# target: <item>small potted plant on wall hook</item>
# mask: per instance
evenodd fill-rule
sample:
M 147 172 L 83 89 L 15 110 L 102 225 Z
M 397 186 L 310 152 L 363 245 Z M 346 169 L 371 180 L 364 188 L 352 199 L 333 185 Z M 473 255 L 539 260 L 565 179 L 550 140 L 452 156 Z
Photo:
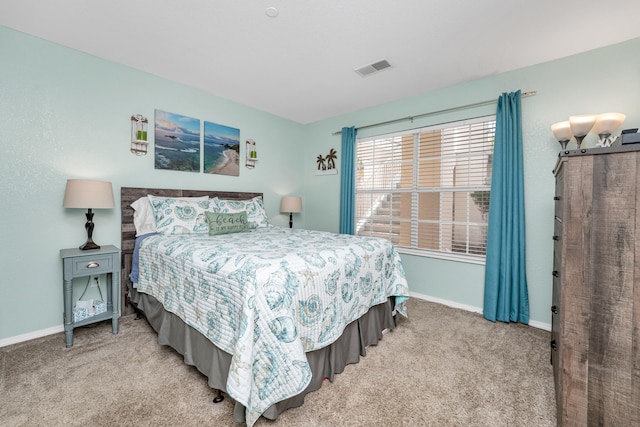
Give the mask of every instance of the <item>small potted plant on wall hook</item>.
M 131 116 L 131 152 L 137 155 L 147 155 L 147 145 L 148 147 L 147 135 L 148 119 L 139 114 Z
M 245 166 L 250 169 L 254 168 L 257 161 L 258 160 L 256 148 L 256 142 L 252 139 L 248 139 L 246 142 L 246 162 Z

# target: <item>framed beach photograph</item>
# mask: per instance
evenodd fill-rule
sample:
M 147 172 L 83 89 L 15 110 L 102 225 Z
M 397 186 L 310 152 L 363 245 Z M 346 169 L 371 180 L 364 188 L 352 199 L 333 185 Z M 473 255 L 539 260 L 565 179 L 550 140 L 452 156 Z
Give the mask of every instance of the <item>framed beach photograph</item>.
M 239 176 L 239 172 L 240 130 L 238 129 L 206 121 L 204 123 L 204 173 L 215 174 L 221 174 L 235 176 Z
M 181 115 L 163 111 L 155 110 L 155 125 L 154 129 L 155 149 L 155 169 L 164 169 L 182 171 L 200 172 L 200 120 Z

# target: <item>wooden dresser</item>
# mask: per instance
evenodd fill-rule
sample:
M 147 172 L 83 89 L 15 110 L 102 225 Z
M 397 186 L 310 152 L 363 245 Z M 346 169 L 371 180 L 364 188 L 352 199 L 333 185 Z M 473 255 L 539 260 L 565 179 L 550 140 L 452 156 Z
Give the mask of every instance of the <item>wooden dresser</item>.
M 640 144 L 617 147 L 562 151 L 554 171 L 556 178 L 552 318 L 551 357 L 555 382 L 558 426 L 640 426 L 640 209 Z

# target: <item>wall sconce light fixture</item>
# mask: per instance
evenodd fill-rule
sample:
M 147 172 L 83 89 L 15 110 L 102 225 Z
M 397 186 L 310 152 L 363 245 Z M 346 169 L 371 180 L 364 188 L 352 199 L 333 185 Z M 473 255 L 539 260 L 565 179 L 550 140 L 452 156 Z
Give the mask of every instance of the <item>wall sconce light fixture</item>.
M 131 152 L 137 155 L 146 155 L 148 146 L 147 135 L 148 119 L 139 114 L 131 117 Z

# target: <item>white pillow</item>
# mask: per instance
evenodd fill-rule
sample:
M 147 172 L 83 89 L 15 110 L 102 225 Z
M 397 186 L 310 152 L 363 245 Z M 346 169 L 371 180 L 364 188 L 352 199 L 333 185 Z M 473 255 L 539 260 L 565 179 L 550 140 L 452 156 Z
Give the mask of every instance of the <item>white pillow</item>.
M 156 221 L 154 211 L 148 196 L 144 197 L 141 197 L 129 205 L 134 209 L 133 220 L 136 231 L 136 237 L 145 234 L 157 232 L 156 225 Z M 203 196 L 199 197 L 191 197 L 175 198 L 173 199 L 184 200 L 199 201 L 208 200 L 208 196 Z M 160 199 L 164 197 L 155 196 Z
M 176 198 L 159 197 L 150 195 L 148 197 L 154 212 L 157 232 L 164 234 L 206 234 L 210 231 L 205 212 L 211 208 L 209 198 L 202 200 L 187 200 Z
M 215 212 L 224 213 L 234 213 L 246 211 L 250 229 L 262 228 L 271 226 L 268 220 L 268 218 L 264 209 L 262 198 L 261 196 L 257 196 L 249 200 L 228 200 L 216 198 L 211 200 L 211 207 Z

